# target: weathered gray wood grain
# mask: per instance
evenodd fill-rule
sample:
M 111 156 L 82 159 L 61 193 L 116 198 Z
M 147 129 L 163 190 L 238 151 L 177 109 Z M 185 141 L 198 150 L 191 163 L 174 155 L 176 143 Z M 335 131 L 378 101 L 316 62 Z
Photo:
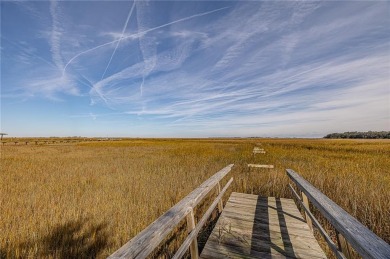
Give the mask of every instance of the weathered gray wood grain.
M 195 228 L 188 236 L 176 253 L 173 258 L 174 259 L 178 259 L 182 257 L 183 256 L 190 245 L 193 239 L 195 239 L 201 229 L 207 221 L 213 211 L 219 202 L 220 201 L 221 201 L 224 194 L 232 182 L 234 178 L 231 178 L 222 190 L 214 201 L 210 206 L 202 218 L 198 223 Z
M 255 164 L 248 164 L 248 167 L 259 168 L 266 168 L 273 169 L 274 167 L 274 165 L 269 165 Z
M 341 233 L 354 249 L 364 258 L 369 258 L 386 259 L 390 258 L 390 246 L 383 240 L 362 224 L 334 202 L 299 175 L 291 169 L 287 169 L 287 174 L 302 192 L 304 192 L 310 201 L 321 213 L 336 229 L 340 233 Z
M 322 226 L 314 216 L 311 212 L 307 206 L 296 192 L 293 187 L 289 183 L 289 187 L 292 192 L 295 196 L 297 200 L 300 204 L 304 210 L 305 212 L 306 217 L 310 217 L 311 220 L 317 228 L 327 243 L 329 247 L 333 252 L 338 259 L 346 259 L 345 255 L 338 248 L 335 244 Z
M 150 225 L 111 255 L 109 258 L 146 258 L 160 243 L 185 217 L 191 210 L 194 207 L 210 192 L 225 175 L 229 173 L 233 165 L 232 163 L 215 174 L 166 212 Z
M 269 197 L 260 197 L 256 195 L 238 193 L 233 192 L 228 201 L 201 254 L 201 258 L 308 258 L 327 258 L 324 254 L 305 221 L 304 221 L 295 204 L 292 200 Z

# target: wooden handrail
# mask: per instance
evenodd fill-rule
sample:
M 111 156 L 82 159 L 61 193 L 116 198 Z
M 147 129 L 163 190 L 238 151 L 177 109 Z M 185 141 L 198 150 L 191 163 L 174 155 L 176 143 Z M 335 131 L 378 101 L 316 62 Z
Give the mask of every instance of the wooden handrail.
M 303 201 L 296 192 L 293 187 L 289 183 L 289 187 L 293 194 L 295 196 L 299 203 L 301 205 L 305 212 L 306 219 L 307 223 L 309 218 L 310 218 L 312 222 L 318 229 L 320 233 L 323 237 L 327 243 L 329 247 L 334 253 L 337 259 L 344 259 L 346 258 L 342 252 L 338 248 L 324 229 L 318 221 L 310 211 L 309 207 L 305 205 Z
M 218 196 L 210 206 L 202 218 L 196 226 L 195 228 L 188 236 L 176 253 L 172 259 L 177 259 L 182 258 L 182 257 L 185 253 L 193 239 L 196 238 L 199 232 L 204 225 L 207 221 L 208 217 L 209 218 L 213 211 L 222 199 L 223 194 L 224 194 L 234 179 L 232 177 L 227 184 L 225 186 Z
M 234 164 L 231 164 L 219 171 L 203 183 L 197 188 L 171 208 L 150 225 L 133 238 L 110 256 L 107 258 L 144 258 L 148 256 L 181 221 L 192 211 L 194 207 L 198 205 L 207 195 L 220 181 L 225 176 L 229 173 Z
M 299 175 L 291 169 L 287 169 L 287 174 L 300 190 L 307 196 L 310 201 L 319 211 L 348 242 L 363 258 L 372 258 L 383 259 L 390 258 L 390 246 L 383 240 L 376 235 L 370 230 L 349 214 L 334 202 Z

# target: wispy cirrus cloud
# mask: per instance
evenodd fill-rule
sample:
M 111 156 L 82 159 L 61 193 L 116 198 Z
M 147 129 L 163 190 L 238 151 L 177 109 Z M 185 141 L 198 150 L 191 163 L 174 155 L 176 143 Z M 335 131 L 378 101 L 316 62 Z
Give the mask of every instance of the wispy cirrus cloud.
M 227 7 L 223 7 L 225 8 L 221 8 L 206 12 L 196 14 L 183 18 L 170 22 L 151 28 L 144 30 L 141 31 L 135 34 L 130 35 L 122 37 L 118 39 L 98 45 L 83 51 L 72 57 L 66 64 L 63 70 L 63 73 L 65 73 L 67 68 L 73 61 L 81 56 L 91 52 L 102 48 L 108 46 L 121 40 L 130 38 L 131 39 L 143 37 L 147 33 L 155 31 L 162 28 L 167 27 L 174 24 L 206 15 L 226 9 Z
M 331 131 L 348 130 L 383 129 L 389 128 L 389 94 L 390 76 L 389 46 L 390 34 L 386 28 L 390 23 L 385 2 L 303 2 L 299 1 L 275 2 L 211 2 L 206 5 L 194 3 L 162 2 L 137 2 L 121 4 L 121 15 L 112 15 L 107 10 L 105 2 L 92 4 L 87 7 L 97 7 L 87 20 L 80 19 L 81 26 L 76 31 L 66 17 L 74 18 L 67 3 L 51 1 L 50 6 L 50 27 L 48 41 L 52 66 L 34 70 L 40 77 L 29 77 L 22 88 L 27 92 L 52 98 L 61 93 L 89 97 L 90 101 L 84 111 L 79 114 L 96 122 L 103 118 L 108 121 L 110 114 L 118 120 L 137 120 L 140 124 L 148 122 L 176 133 L 180 130 L 192 136 L 210 135 L 281 135 L 285 134 L 317 136 Z M 113 112 L 97 112 L 104 107 Z
M 64 66 L 61 54 L 61 39 L 62 33 L 60 27 L 60 23 L 58 19 L 59 8 L 57 2 L 57 0 L 51 0 L 50 3 L 50 12 L 52 20 L 52 27 L 50 39 L 50 44 L 52 55 L 53 61 L 55 64 L 59 69 L 63 69 L 63 65 Z
M 120 43 L 122 39 L 123 38 L 124 38 L 125 31 L 128 25 L 128 23 L 133 12 L 135 5 L 135 1 L 134 1 L 128 15 L 125 23 L 123 27 L 121 35 L 118 40 L 114 50 L 105 69 L 101 77 L 101 79 L 103 79 L 106 73 L 108 68 L 110 65 L 113 58 Z

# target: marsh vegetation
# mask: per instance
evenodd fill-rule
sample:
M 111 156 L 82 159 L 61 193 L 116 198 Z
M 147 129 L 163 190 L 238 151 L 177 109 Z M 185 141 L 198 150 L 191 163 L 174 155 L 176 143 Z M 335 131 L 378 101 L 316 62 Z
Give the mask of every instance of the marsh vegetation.
M 103 258 L 109 255 L 151 223 L 159 216 L 220 169 L 231 163 L 235 164 L 231 174 L 235 178 L 230 191 L 250 193 L 266 196 L 293 198 L 287 186 L 288 178 L 285 173 L 285 168 L 292 168 L 388 243 L 390 242 L 390 141 L 385 140 L 265 139 L 140 139 L 130 140 L 34 145 L 1 145 L 0 204 L 0 258 L 24 258 L 28 257 L 65 258 L 95 257 Z M 179 227 L 158 251 L 160 255 L 170 256 L 184 236 L 184 227 Z M 247 163 L 274 164 L 274 169 L 248 168 Z M 260 146 L 266 150 L 266 154 L 252 154 L 253 146 Z M 332 234 L 332 227 L 322 219 L 322 223 Z M 198 218 L 206 206 L 200 206 L 197 211 Z

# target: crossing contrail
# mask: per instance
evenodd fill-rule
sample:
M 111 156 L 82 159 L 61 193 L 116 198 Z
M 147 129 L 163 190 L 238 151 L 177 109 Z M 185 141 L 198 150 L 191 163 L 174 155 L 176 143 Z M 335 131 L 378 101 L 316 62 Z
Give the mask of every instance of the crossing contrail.
M 183 18 L 165 24 L 140 32 L 115 40 L 102 44 L 84 51 L 79 53 L 69 60 L 63 69 L 63 74 L 65 74 L 66 70 L 70 63 L 74 61 L 77 58 L 82 55 L 90 52 L 100 48 L 111 44 L 122 40 L 123 39 L 139 37 L 149 32 L 162 28 L 166 27 L 170 25 L 188 20 L 206 15 L 223 10 L 228 8 L 230 7 L 222 7 L 224 8 L 220 8 L 210 11 L 197 14 Z
M 102 75 L 101 80 L 103 79 L 110 64 L 114 56 L 122 38 L 123 38 L 124 34 L 128 24 L 130 18 L 133 12 L 135 5 L 135 1 L 134 1 L 130 11 L 127 17 L 127 19 L 123 28 L 121 36 L 117 42 L 116 46 L 114 50 L 106 67 L 103 74 Z

